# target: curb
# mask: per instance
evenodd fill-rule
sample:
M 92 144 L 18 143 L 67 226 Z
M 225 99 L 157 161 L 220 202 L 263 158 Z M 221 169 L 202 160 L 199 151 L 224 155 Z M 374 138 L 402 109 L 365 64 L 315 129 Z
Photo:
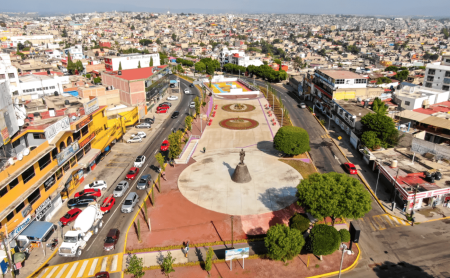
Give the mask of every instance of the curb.
M 33 277 L 42 270 L 43 266 L 44 268 L 45 266 L 50 260 L 51 259 L 55 256 L 59 248 L 55 248 L 55 250 L 53 252 L 46 261 L 43 262 L 34 272 L 30 274 L 27 278 L 29 278 Z

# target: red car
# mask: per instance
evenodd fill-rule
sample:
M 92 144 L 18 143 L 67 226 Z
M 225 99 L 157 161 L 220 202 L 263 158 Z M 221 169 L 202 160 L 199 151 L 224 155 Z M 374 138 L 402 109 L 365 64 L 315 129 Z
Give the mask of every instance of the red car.
M 168 113 L 169 109 L 164 109 L 166 110 L 157 110 L 156 113 Z
M 110 276 L 108 272 L 99 272 L 95 274 L 95 278 L 110 278 Z
M 139 172 L 139 168 L 135 167 L 131 167 L 129 171 L 127 175 L 126 174 L 126 179 L 133 180 L 136 178 Z
M 104 200 L 100 208 L 102 212 L 106 213 L 110 212 L 115 203 L 115 199 L 112 194 L 111 195 L 104 199 Z
M 350 163 L 346 162 L 348 163 L 344 163 L 344 167 L 346 171 L 350 174 L 357 174 L 357 170 L 354 164 Z
M 168 106 L 159 106 L 159 108 L 158 106 L 156 110 L 166 110 L 171 108 Z
M 164 140 L 162 143 L 161 148 L 160 146 L 160 150 L 166 152 L 164 151 L 168 151 L 170 145 L 168 140 Z
M 85 189 L 81 191 L 76 193 L 74 196 L 76 198 L 83 196 L 92 196 L 101 197 L 101 191 L 98 189 Z
M 60 217 L 60 221 L 62 224 L 64 226 L 68 225 L 68 224 L 76 219 L 82 211 L 79 208 L 75 208 L 70 210 L 61 218 Z

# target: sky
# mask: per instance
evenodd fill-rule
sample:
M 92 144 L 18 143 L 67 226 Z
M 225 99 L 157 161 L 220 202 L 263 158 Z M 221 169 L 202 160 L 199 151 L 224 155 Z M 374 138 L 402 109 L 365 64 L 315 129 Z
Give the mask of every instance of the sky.
M 450 0 L 378 0 L 374 1 L 362 0 L 285 0 L 281 1 L 267 0 L 229 0 L 225 1 L 197 0 L 148 1 L 138 0 L 100 0 L 88 1 L 84 0 L 74 1 L 48 0 L 44 1 L 28 0 L 21 0 L 19 5 L 11 5 L 3 6 L 0 12 L 37 12 L 46 14 L 57 13 L 75 13 L 113 11 L 136 11 L 160 13 L 170 11 L 174 13 L 293 13 L 320 14 L 344 14 L 367 15 L 377 15 L 381 16 L 398 15 L 450 17 Z

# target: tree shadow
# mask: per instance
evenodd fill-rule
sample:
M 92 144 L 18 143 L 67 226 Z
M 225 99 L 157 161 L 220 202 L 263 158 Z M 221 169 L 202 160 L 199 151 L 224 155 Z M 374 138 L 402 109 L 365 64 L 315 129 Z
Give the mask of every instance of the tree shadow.
M 281 188 L 271 188 L 267 189 L 262 193 L 258 196 L 258 200 L 262 202 L 266 207 L 274 211 L 277 211 L 287 207 L 297 201 L 296 193 L 297 189 L 294 187 L 283 187 Z
M 404 262 L 395 263 L 386 261 L 381 264 L 370 265 L 375 273 L 378 277 L 387 278 L 432 278 L 436 276 L 434 276 L 427 273 L 420 267 Z
M 280 156 L 281 154 L 280 152 L 273 148 L 273 141 L 261 141 L 257 143 L 257 149 L 262 152 L 267 153 L 265 154 L 276 156 Z
M 234 172 L 236 170 L 230 166 L 231 165 L 226 162 L 222 162 L 224 163 L 222 164 L 226 166 L 230 176 L 231 178 Z

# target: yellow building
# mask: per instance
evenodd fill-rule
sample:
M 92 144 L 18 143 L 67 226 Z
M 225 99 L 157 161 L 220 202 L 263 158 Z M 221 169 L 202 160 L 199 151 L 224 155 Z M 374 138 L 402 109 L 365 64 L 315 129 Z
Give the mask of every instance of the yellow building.
M 125 130 L 125 120 L 121 118 L 109 120 L 105 114 L 106 106 L 99 106 L 96 98 L 84 104 L 81 109 L 79 105 L 75 108 L 64 108 L 53 113 L 40 113 L 40 118 L 33 121 L 14 136 L 10 143 L 17 155 L 11 159 L 11 163 L 0 172 L 0 231 L 8 231 L 8 239 L 12 240 L 34 219 L 40 220 L 49 219 L 62 206 L 62 202 L 83 180 L 85 175 L 94 169 L 102 153 L 109 151 L 111 144 L 122 137 Z M 75 110 L 79 113 L 69 113 Z

